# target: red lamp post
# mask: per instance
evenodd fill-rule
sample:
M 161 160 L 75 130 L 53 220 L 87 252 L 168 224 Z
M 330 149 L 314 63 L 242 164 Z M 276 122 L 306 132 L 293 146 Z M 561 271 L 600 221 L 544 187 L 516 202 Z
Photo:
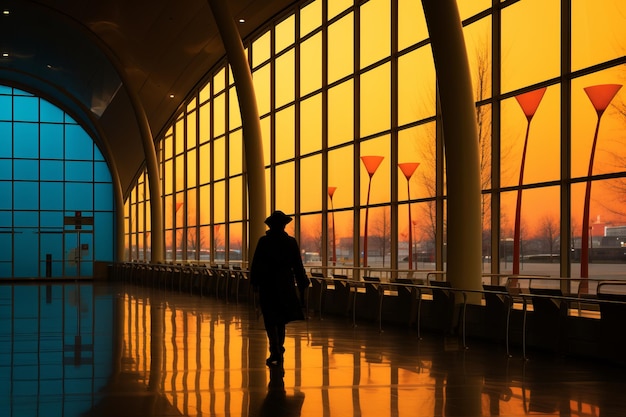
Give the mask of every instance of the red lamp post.
M 336 264 L 336 249 L 335 220 L 334 215 L 333 196 L 335 191 L 337 187 L 333 186 L 328 186 L 328 194 L 330 199 L 331 207 L 332 230 L 332 263 L 334 267 Z
M 517 195 L 515 218 L 513 249 L 513 275 L 519 275 L 520 264 L 521 218 L 522 190 L 524 171 L 528 140 L 531 121 L 542 99 L 547 88 L 546 87 L 521 94 L 515 97 L 527 119 L 527 124 L 523 149 L 521 162 Z
M 372 178 L 378 168 L 380 164 L 384 158 L 383 156 L 361 156 L 361 159 L 364 165 L 369 176 L 368 188 L 366 206 L 364 230 L 364 241 L 363 248 L 364 252 L 363 261 L 363 266 L 367 268 L 368 246 L 368 224 L 369 204 Z
M 615 84 L 605 84 L 603 85 L 597 85 L 583 88 L 595 109 L 597 114 L 597 120 L 591 152 L 587 176 L 591 178 L 593 171 L 593 166 L 601 117 L 611 101 L 623 85 Z M 584 202 L 583 219 L 581 243 L 581 270 L 580 275 L 583 279 L 580 284 L 579 292 L 588 292 L 588 282 L 585 278 L 589 277 L 588 269 L 589 255 L 589 220 L 591 185 L 591 181 L 588 177 L 586 184 L 586 188 Z
M 407 181 L 407 187 L 408 209 L 409 240 L 408 245 L 409 252 L 408 269 L 411 270 L 412 268 L 413 252 L 413 244 L 411 211 L 410 194 L 410 179 L 415 171 L 419 165 L 419 163 L 399 163 L 398 165 L 405 177 Z

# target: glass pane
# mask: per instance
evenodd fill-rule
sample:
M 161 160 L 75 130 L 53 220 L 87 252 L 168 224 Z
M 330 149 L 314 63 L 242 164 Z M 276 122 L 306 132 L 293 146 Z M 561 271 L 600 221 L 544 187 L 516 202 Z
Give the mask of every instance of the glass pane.
M 300 96 L 304 96 L 320 88 L 321 88 L 322 70 L 322 63 L 320 58 L 322 53 L 321 34 L 319 33 L 309 39 L 308 39 L 301 44 L 300 69 Z
M 461 20 L 464 20 L 470 17 L 491 7 L 492 1 L 490 0 L 458 0 L 457 3 Z
M 220 94 L 219 96 L 215 97 L 214 102 L 213 128 L 214 128 L 213 134 L 215 138 L 222 135 L 225 133 L 226 124 L 226 109 L 225 94 Z
M 10 96 L 6 96 L 0 95 L 0 120 L 2 120 L 7 121 L 12 120 L 12 112 L 13 108 L 12 101 L 12 97 Z
M 346 146 L 328 152 L 328 187 L 336 187 L 333 198 L 334 208 L 345 208 L 352 207 L 354 203 L 353 200 L 354 178 L 353 174 L 354 148 L 351 146 Z M 352 219 L 349 221 L 352 223 Z
M 23 97 L 15 96 L 13 102 L 13 119 L 16 121 L 23 121 L 34 122 L 38 121 L 39 115 L 39 99 L 35 97 Z
M 199 122 L 200 124 L 199 131 L 200 129 L 199 143 L 202 144 L 207 142 L 210 140 L 210 136 L 211 120 L 210 116 L 211 108 L 211 102 L 208 102 L 200 107 L 200 118 Z
M 63 199 L 61 198 L 63 191 L 63 182 L 41 182 L 40 185 L 40 200 L 41 198 L 40 207 L 43 210 L 63 210 Z M 111 201 L 112 195 L 107 196 Z
M 560 239 L 559 224 L 559 187 L 545 187 L 541 188 L 523 190 L 522 203 L 520 213 L 520 262 L 519 269 L 521 274 L 548 274 L 552 276 L 560 276 L 559 265 L 556 257 L 552 263 L 549 258 L 558 254 L 558 243 Z M 500 251 L 502 272 L 513 270 L 514 229 L 516 216 L 517 191 L 502 193 L 501 204 L 501 244 Z
M 295 182 L 294 163 L 289 163 L 276 166 L 276 195 L 275 200 L 276 204 L 276 208 L 286 213 L 293 213 L 295 209 Z
M 237 128 L 241 127 L 242 123 L 241 118 L 241 114 L 236 90 L 233 86 L 230 90 L 229 101 L 229 130 L 237 129 Z
M 186 126 L 187 130 L 186 139 L 186 145 L 188 150 L 197 147 L 196 122 L 196 114 L 195 110 L 194 112 L 188 114 L 186 120 Z
M 302 216 L 301 219 L 300 248 L 303 255 L 303 262 L 306 266 L 321 265 L 322 241 L 323 237 L 322 232 L 322 218 L 320 214 Z
M 557 180 L 560 176 L 560 131 L 558 122 L 560 111 L 560 91 L 557 85 L 547 89 L 538 105 L 530 123 L 516 98 L 504 100 L 501 105 L 502 122 L 501 143 L 501 186 L 515 186 L 519 184 L 520 173 L 524 159 L 523 183 L 527 184 L 553 180 Z M 525 158 L 523 152 L 525 142 L 527 147 Z M 539 89 L 534 94 L 541 94 Z M 528 140 L 526 141 L 526 132 L 528 132 Z M 526 96 L 521 96 L 523 101 Z
M 353 244 L 354 240 L 353 229 L 354 224 L 353 213 L 352 211 L 339 211 L 331 215 L 331 224 L 333 216 L 336 229 L 335 238 L 336 245 L 335 249 L 336 251 L 337 265 L 352 265 L 354 257 Z M 332 244 L 329 247 L 330 254 L 332 255 Z M 332 260 L 332 256 L 328 258 Z
M 94 184 L 95 196 L 94 209 L 102 211 L 113 211 L 113 191 L 112 186 L 109 182 L 105 184 Z
M 361 143 L 361 159 L 370 156 L 382 157 L 383 159 L 376 164 L 370 164 L 360 160 L 361 184 L 361 204 L 367 205 L 368 185 L 371 177 L 370 197 L 369 204 L 384 203 L 390 201 L 390 185 L 391 181 L 390 176 L 390 139 L 388 135 L 382 137 L 366 141 Z
M 398 47 L 400 51 L 429 37 L 421 2 L 413 0 L 398 0 Z
M 436 194 L 435 186 L 436 182 L 436 171 L 435 122 L 426 124 L 400 131 L 398 135 L 398 145 L 399 163 L 418 163 L 420 164 L 414 173 L 411 177 L 411 199 L 434 197 Z M 406 185 L 403 174 L 399 171 L 399 198 L 401 201 L 406 199 Z
M 332 1 L 328 1 L 327 8 L 327 16 L 328 20 L 330 20 L 345 10 L 353 5 L 353 0 L 334 0 Z
M 29 123 L 14 123 L 13 127 L 14 131 L 14 158 L 38 158 L 39 141 L 38 126 L 37 124 Z
M 270 46 L 271 38 L 271 33 L 272 32 L 268 31 L 254 41 L 252 45 L 252 66 L 256 67 L 270 58 L 271 52 Z
M 243 203 L 242 199 L 243 191 L 243 184 L 242 177 L 238 176 L 230 179 L 229 182 L 230 191 L 229 194 L 229 208 L 228 212 L 230 221 L 239 221 L 243 219 Z
M 230 176 L 242 174 L 243 170 L 243 152 L 242 135 L 242 131 L 238 129 L 238 131 L 231 133 L 229 137 L 229 168 Z
M 39 165 L 37 160 L 14 160 L 14 179 L 18 180 L 39 180 Z
M 294 44 L 295 38 L 295 15 L 291 15 L 285 19 L 281 22 L 276 25 L 275 30 L 275 49 L 276 53 L 277 53 L 290 46 Z
M 310 3 L 301 9 L 300 14 L 300 36 L 303 37 L 320 26 L 321 25 L 322 9 L 322 0 L 315 0 Z
M 93 152 L 94 145 L 92 140 L 80 126 L 76 125 L 66 125 L 65 150 L 65 158 L 69 159 L 84 160 L 93 160 L 94 154 L 94 150 Z
M 222 68 L 214 75 L 213 80 L 213 94 L 217 95 L 218 94 L 225 89 L 226 81 L 226 68 Z
M 93 185 L 90 183 L 65 183 L 65 209 L 68 211 L 88 211 L 93 210 Z
M 211 164 L 210 151 L 210 147 L 208 143 L 200 147 L 199 161 L 200 177 L 200 184 L 207 184 L 210 180 L 210 172 Z
M 13 187 L 11 182 L 7 181 L 0 181 L 0 195 L 4 196 L 0 201 L 0 209 L 6 209 L 11 210 L 13 202 Z M 3 227 L 4 226 L 11 223 L 3 223 Z
M 391 11 L 389 0 L 371 0 L 361 5 L 360 46 L 360 67 L 363 68 L 389 56 L 391 45 L 391 19 L 390 15 Z
M 271 96 L 270 91 L 271 86 L 270 77 L 270 65 L 266 65 L 253 72 L 253 81 L 258 110 L 260 116 L 267 114 L 270 110 L 270 100 Z
M 210 213 L 211 203 L 210 186 L 206 185 L 200 187 L 200 199 L 199 203 L 200 207 L 200 224 L 205 225 L 210 223 Z
M 626 171 L 624 160 L 626 154 L 624 143 L 624 120 L 623 105 L 626 95 L 626 88 L 622 87 L 615 93 L 618 85 L 622 84 L 623 76 L 623 68 L 617 67 L 573 80 L 571 93 L 572 97 L 572 103 L 571 152 L 572 156 L 571 169 L 573 178 L 586 176 L 591 164 L 593 175 Z M 607 99 L 610 103 L 600 118 L 586 91 L 596 94 L 595 92 L 602 92 L 605 88 L 607 92 Z M 599 126 L 593 163 L 591 158 L 596 126 Z M 611 99 L 610 94 L 615 94 Z M 615 85 L 614 89 L 611 84 Z
M 491 68 L 492 62 L 491 55 L 491 18 L 489 17 L 475 22 L 464 28 L 464 36 L 468 58 L 474 89 L 475 101 L 481 101 L 491 96 Z
M 362 265 L 377 268 L 390 268 L 390 262 L 391 222 L 390 208 L 388 205 L 381 207 L 374 207 L 369 209 L 367 223 L 365 221 L 366 213 L 366 209 L 361 210 L 361 217 L 363 245 L 361 249 L 363 260 Z M 365 239 L 366 227 L 367 229 L 367 243 Z M 367 261 L 365 261 L 365 254 L 367 251 Z
M 322 146 L 322 110 L 321 93 L 301 102 L 300 113 L 300 154 L 303 155 L 320 150 Z
M 276 59 L 275 66 L 276 78 L 275 107 L 278 108 L 293 101 L 295 96 L 295 52 L 293 49 Z
M 12 124 L 7 122 L 0 122 L 0 157 L 10 157 L 13 155 L 12 134 Z M 2 104 L 0 101 L 0 107 Z
M 213 145 L 214 175 L 214 179 L 217 180 L 225 178 L 226 174 L 226 158 L 225 141 L 224 137 L 214 140 Z
M 322 160 L 320 155 L 301 159 L 301 177 L 300 181 L 301 199 L 301 212 L 307 212 L 318 211 L 322 209 L 322 198 L 319 196 L 325 196 L 325 193 L 322 193 L 322 174 L 321 166 Z
M 350 13 L 328 27 L 328 82 L 331 83 L 354 72 L 354 33 L 353 24 L 354 14 Z
M 57 107 L 53 105 L 46 100 L 40 99 L 40 122 L 46 122 L 63 123 L 63 112 Z
M 435 115 L 436 109 L 436 75 L 430 46 L 426 46 L 402 56 L 398 59 L 398 124 L 402 125 L 426 118 Z
M 390 64 L 385 64 L 362 75 L 361 80 L 360 115 L 360 119 L 361 137 L 366 136 L 384 131 L 390 129 L 391 119 L 390 111 L 391 107 L 391 99 L 390 88 L 391 84 L 390 75 Z
M 354 105 L 353 84 L 352 80 L 349 80 L 333 88 L 329 89 L 328 94 L 328 146 L 330 147 L 353 140 L 354 134 Z
M 295 152 L 295 143 L 294 139 L 295 131 L 295 111 L 293 106 L 288 107 L 288 108 L 276 113 L 276 162 L 278 162 L 294 158 Z
M 560 2 L 546 2 L 542 0 L 527 0 L 513 3 L 502 10 L 502 91 L 507 92 L 558 76 L 560 71 Z M 541 62 L 541 65 L 528 65 L 528 62 Z
M 39 210 L 39 184 L 36 182 L 15 182 L 13 187 L 14 193 L 13 192 L 14 199 L 13 204 L 15 210 Z
M 187 188 L 195 187 L 197 185 L 196 178 L 197 173 L 196 168 L 197 168 L 196 163 L 196 150 L 192 150 L 187 152 L 186 164 L 187 166 Z
M 65 163 L 65 179 L 68 181 L 93 181 L 93 162 L 71 162 L 69 161 Z
M 626 3 L 622 0 L 607 0 L 601 1 L 583 0 L 571 2 L 572 26 L 572 70 L 575 71 L 599 63 L 623 56 L 626 36 Z
M 236 263 L 242 259 L 242 224 L 243 223 L 239 222 L 229 224 L 229 263 Z
M 214 184 L 214 219 L 214 223 L 222 223 L 226 221 L 225 213 L 226 198 L 225 181 L 219 181 Z

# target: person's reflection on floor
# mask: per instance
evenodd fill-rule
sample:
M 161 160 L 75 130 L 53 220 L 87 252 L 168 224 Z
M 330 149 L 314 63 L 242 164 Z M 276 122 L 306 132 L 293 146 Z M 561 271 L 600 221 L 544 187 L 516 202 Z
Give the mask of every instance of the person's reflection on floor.
M 305 396 L 303 392 L 297 392 L 293 395 L 287 395 L 285 390 L 284 381 L 284 369 L 281 367 L 270 367 L 270 381 L 268 385 L 268 392 L 265 399 L 262 404 L 259 414 L 260 417 L 296 417 L 301 415 L 301 411 Z

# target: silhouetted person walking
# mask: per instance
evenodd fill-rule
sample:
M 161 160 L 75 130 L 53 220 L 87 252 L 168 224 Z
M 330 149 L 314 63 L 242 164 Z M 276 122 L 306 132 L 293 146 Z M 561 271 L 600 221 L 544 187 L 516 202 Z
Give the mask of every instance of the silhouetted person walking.
M 269 343 L 270 355 L 266 361 L 267 366 L 280 366 L 283 362 L 285 331 L 286 322 L 305 319 L 302 309 L 305 291 L 310 282 L 304 269 L 297 241 L 285 232 L 285 226 L 293 220 L 281 211 L 274 211 L 264 222 L 270 227 L 265 236 L 260 237 L 254 254 L 250 270 L 251 282 L 255 291 L 258 291 L 260 304 Z

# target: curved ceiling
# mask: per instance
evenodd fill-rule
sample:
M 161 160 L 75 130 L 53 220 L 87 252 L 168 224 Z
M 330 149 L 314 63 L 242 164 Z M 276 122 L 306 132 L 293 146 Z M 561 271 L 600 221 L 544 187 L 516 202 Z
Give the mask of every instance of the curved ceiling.
M 131 190 L 133 180 L 142 167 L 144 160 L 141 136 L 131 98 L 135 97 L 142 107 L 154 138 L 161 134 L 194 87 L 225 54 L 223 46 L 206 0 L 154 0 L 150 1 L 108 0 L 93 1 L 75 0 L 37 1 L 33 0 L 0 0 L 0 83 L 7 83 L 37 94 L 62 107 L 78 120 L 96 138 L 112 169 L 117 169 L 124 194 Z M 246 20 L 238 26 L 244 39 L 265 22 L 295 1 L 291 0 L 228 0 L 233 18 Z

